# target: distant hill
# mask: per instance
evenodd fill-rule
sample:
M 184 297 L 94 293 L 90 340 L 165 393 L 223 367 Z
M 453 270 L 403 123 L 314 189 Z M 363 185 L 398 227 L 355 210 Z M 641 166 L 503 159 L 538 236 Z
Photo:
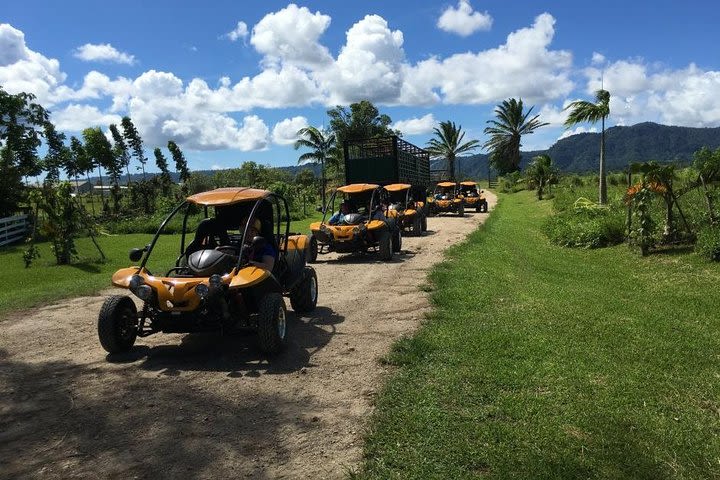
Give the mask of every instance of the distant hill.
M 629 163 L 654 160 L 660 162 L 677 162 L 683 164 L 690 164 L 693 153 L 704 146 L 713 149 L 720 148 L 720 127 L 712 128 L 698 128 L 669 126 L 646 122 L 627 127 L 623 126 L 612 127 L 606 130 L 606 159 L 608 171 L 618 171 L 626 168 Z M 597 170 L 599 158 L 600 133 L 581 133 L 560 140 L 547 150 L 537 151 L 521 152 L 522 158 L 521 167 L 523 167 L 536 155 L 548 153 L 557 167 L 566 172 L 593 172 Z M 487 178 L 487 154 L 479 154 L 460 159 L 461 177 Z M 439 163 L 432 168 L 441 168 Z

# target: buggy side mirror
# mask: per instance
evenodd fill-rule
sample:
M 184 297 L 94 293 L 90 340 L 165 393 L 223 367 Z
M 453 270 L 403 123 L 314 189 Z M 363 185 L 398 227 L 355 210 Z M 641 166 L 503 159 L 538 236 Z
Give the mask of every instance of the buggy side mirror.
M 144 252 L 145 252 L 145 248 L 132 248 L 129 253 L 129 257 L 130 261 L 135 262 L 137 262 L 141 260 Z

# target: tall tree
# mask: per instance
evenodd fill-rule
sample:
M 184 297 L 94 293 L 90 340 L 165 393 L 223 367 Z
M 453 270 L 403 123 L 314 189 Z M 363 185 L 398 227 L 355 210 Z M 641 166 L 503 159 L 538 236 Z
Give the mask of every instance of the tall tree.
M 114 209 L 116 213 L 119 211 L 119 201 L 120 193 L 119 180 L 122 170 L 121 162 L 115 155 L 111 144 L 103 132 L 99 127 L 83 129 L 83 135 L 85 142 L 85 150 L 87 155 L 93 158 L 101 175 L 101 167 L 105 169 L 110 176 L 113 184 L 113 195 Z M 102 177 L 100 178 L 101 190 L 103 190 Z M 104 193 L 103 191 L 103 205 L 104 203 Z
M 532 134 L 536 129 L 549 124 L 538 120 L 540 115 L 536 115 L 528 120 L 534 106 L 524 113 L 523 101 L 512 98 L 503 102 L 494 109 L 497 120 L 488 120 L 489 126 L 484 129 L 484 133 L 490 135 L 490 139 L 483 144 L 483 148 L 488 149 L 490 156 L 490 161 L 500 175 L 512 172 L 518 171 L 521 158 L 520 152 L 522 135 Z
M 41 167 L 37 153 L 37 149 L 41 144 L 41 136 L 45 125 L 48 121 L 49 114 L 42 106 L 34 102 L 35 96 L 27 93 L 9 94 L 0 87 L 0 173 L 0 217 L 13 215 L 19 202 L 23 199 L 25 192 L 23 177 L 38 175 L 41 171 Z
M 433 158 L 444 158 L 447 162 L 448 170 L 451 181 L 456 182 L 456 174 L 455 162 L 458 155 L 465 153 L 469 153 L 479 147 L 479 141 L 474 139 L 462 144 L 465 134 L 460 125 L 456 126 L 455 123 L 448 120 L 440 123 L 440 127 L 434 127 L 434 138 L 430 139 L 427 144 L 426 149 Z
M 344 141 L 353 140 L 361 140 L 367 138 L 396 134 L 400 133 L 391 129 L 389 126 L 392 122 L 391 118 L 385 114 L 380 114 L 379 110 L 370 101 L 363 100 L 359 102 L 351 104 L 349 109 L 343 106 L 338 106 L 327 111 L 330 121 L 331 130 L 335 133 L 337 144 L 342 145 Z
M 133 153 L 133 155 L 141 165 L 143 180 L 146 180 L 145 167 L 144 169 L 147 159 L 144 155 L 142 140 L 138 131 L 129 116 L 124 116 L 121 121 L 121 125 L 123 129 L 123 135 Z
M 94 198 L 93 191 L 94 189 L 90 179 L 90 173 L 94 167 L 93 159 L 88 155 L 81 140 L 76 137 L 72 136 L 70 142 L 70 146 L 72 162 L 74 165 L 72 172 L 78 175 L 84 173 L 89 186 L 90 201 L 93 214 L 95 216 Z M 72 171 L 68 170 L 68 175 L 70 175 Z
M 596 103 L 592 103 L 587 101 L 575 101 L 570 103 L 564 110 L 571 110 L 564 125 L 568 128 L 579 123 L 588 122 L 594 124 L 601 120 L 601 136 L 599 166 L 599 204 L 607 204 L 607 191 L 605 161 L 605 119 L 609 116 L 610 110 L 610 95 L 608 91 L 601 89 L 595 92 L 596 99 Z
M 310 149 L 310 151 L 302 154 L 298 160 L 298 164 L 311 163 L 319 163 L 321 167 L 321 199 L 323 208 L 325 208 L 326 202 L 326 182 L 325 163 L 329 158 L 337 156 L 337 151 L 336 134 L 331 132 L 327 132 L 323 129 L 319 130 L 315 127 L 310 126 L 297 131 L 298 139 L 294 145 L 294 149 L 305 148 Z
M 127 145 L 123 136 L 119 131 L 115 124 L 110 124 L 109 129 L 113 138 L 114 144 L 113 150 L 122 167 L 126 168 L 127 178 L 127 185 L 131 185 L 129 168 L 130 158 L 130 154 L 128 150 Z
M 714 201 L 714 197 L 709 188 L 709 183 L 720 180 L 720 148 L 713 151 L 704 146 L 703 148 L 695 152 L 693 156 L 693 166 L 698 172 L 698 182 L 702 185 L 708 211 L 708 217 L 712 225 L 718 223 L 718 217 L 715 212 Z
M 161 171 L 160 178 L 163 194 L 166 195 L 168 194 L 172 181 L 168 167 L 168 162 L 164 155 L 159 147 L 154 148 L 154 154 L 156 162 L 157 168 Z
M 44 166 L 47 173 L 45 180 L 46 183 L 55 183 L 59 181 L 60 175 L 60 170 L 67 162 L 70 156 L 70 152 L 68 148 L 64 143 L 65 139 L 65 135 L 57 131 L 51 122 L 47 121 L 44 126 L 44 132 L 47 148 L 47 152 L 44 158 Z
M 178 146 L 174 141 L 168 141 L 167 147 L 170 152 L 176 166 L 176 170 L 179 174 L 180 180 L 183 184 L 182 188 L 184 193 L 187 193 L 187 183 L 190 178 L 190 171 L 187 165 L 187 162 L 182 152 Z

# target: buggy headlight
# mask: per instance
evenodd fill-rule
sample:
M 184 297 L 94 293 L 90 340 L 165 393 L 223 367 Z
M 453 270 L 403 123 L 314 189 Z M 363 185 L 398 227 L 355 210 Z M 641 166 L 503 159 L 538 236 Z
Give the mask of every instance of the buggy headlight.
M 148 285 L 140 285 L 134 292 L 136 296 L 142 300 L 146 301 L 150 299 L 152 295 L 152 288 Z
M 323 223 L 320 227 L 320 231 L 324 233 L 329 235 L 330 234 L 330 230 L 328 226 L 324 224 Z
M 209 286 L 203 283 L 199 283 L 195 288 L 197 295 L 202 299 L 206 299 L 209 294 Z
M 134 293 L 141 285 L 144 285 L 144 278 L 140 275 L 135 274 L 131 278 L 129 282 L 129 286 L 130 290 Z
M 357 235 L 365 231 L 366 229 L 366 225 L 364 224 L 359 224 L 353 228 L 353 233 Z
M 222 283 L 222 279 L 220 275 L 218 274 L 214 274 L 209 277 L 209 286 L 214 289 L 221 287 Z

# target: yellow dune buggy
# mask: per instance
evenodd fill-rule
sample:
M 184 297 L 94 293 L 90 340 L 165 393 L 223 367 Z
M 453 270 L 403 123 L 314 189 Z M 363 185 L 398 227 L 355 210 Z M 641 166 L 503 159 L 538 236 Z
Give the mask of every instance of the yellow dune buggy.
M 457 194 L 458 185 L 454 182 L 439 182 L 436 186 L 432 195 L 428 199 L 430 212 L 434 215 L 442 213 L 454 213 L 461 217 L 464 216 L 464 205 L 463 198 Z
M 130 250 L 130 260 L 140 264 L 118 270 L 112 277 L 112 285 L 127 289 L 144 303 L 139 313 L 132 299 L 126 295 L 111 296 L 103 304 L 98 319 L 99 344 L 109 353 L 129 351 L 138 337 L 144 337 L 158 332 L 177 333 L 212 331 L 228 332 L 249 329 L 257 332 L 260 350 L 270 354 L 279 352 L 286 345 L 288 329 L 284 296 L 288 296 L 295 312 L 310 312 L 316 307 L 318 287 L 316 272 L 305 264 L 310 254 L 310 242 L 306 235 L 289 233 L 288 205 L 283 197 L 265 190 L 238 187 L 218 189 L 190 196 L 173 210 L 160 226 L 152 241 L 146 247 Z M 181 231 L 179 254 L 173 263 L 173 245 L 178 237 L 162 234 L 172 226 Z M 188 225 L 201 219 L 193 235 Z M 269 263 L 260 265 L 258 258 Z M 273 265 L 269 271 L 262 266 Z
M 483 190 L 478 190 L 477 182 L 471 181 L 463 181 L 459 183 L 458 193 L 464 200 L 465 207 L 474 208 L 476 212 L 488 212 L 488 203 Z
M 422 232 L 427 230 L 427 218 L 424 201 L 416 201 L 415 197 L 424 199 L 425 194 L 424 189 L 420 189 L 409 184 L 391 184 L 384 187 L 388 193 L 388 199 L 389 203 L 387 217 L 394 218 L 399 228 L 409 231 L 413 235 L 418 236 L 422 235 Z
M 395 219 L 388 216 L 388 191 L 376 184 L 350 184 L 339 188 L 333 192 L 324 209 L 323 219 L 310 225 L 312 243 L 317 245 L 317 252 L 323 254 L 331 252 L 346 253 L 377 250 L 381 259 L 387 261 L 391 260 L 394 252 L 400 252 L 402 245 L 402 233 Z M 337 213 L 328 216 L 332 211 Z

